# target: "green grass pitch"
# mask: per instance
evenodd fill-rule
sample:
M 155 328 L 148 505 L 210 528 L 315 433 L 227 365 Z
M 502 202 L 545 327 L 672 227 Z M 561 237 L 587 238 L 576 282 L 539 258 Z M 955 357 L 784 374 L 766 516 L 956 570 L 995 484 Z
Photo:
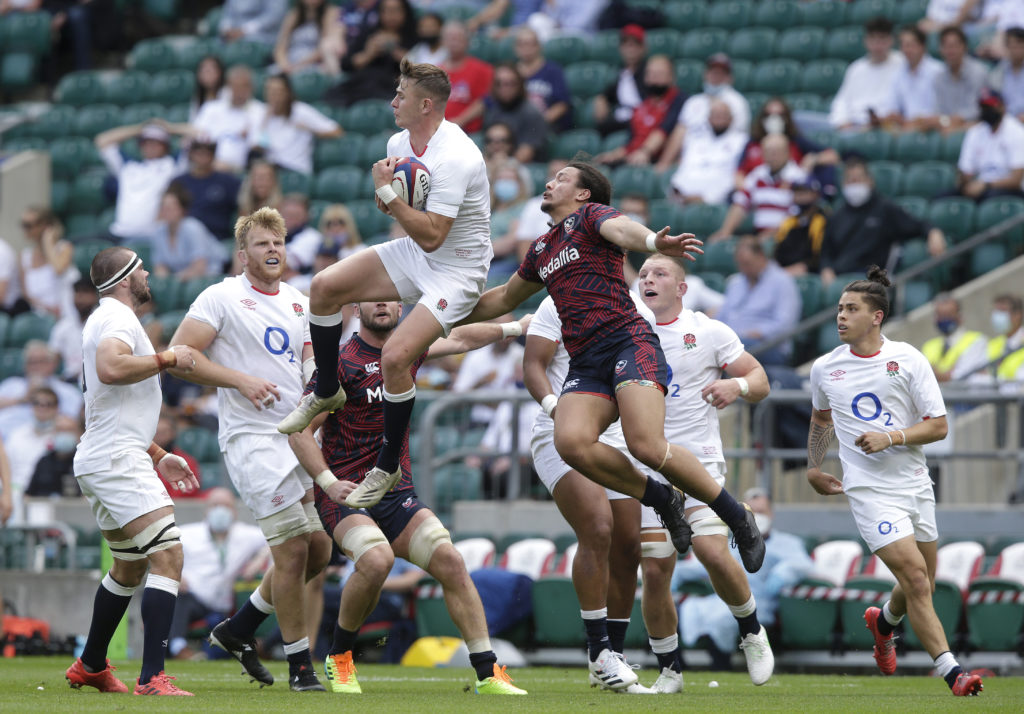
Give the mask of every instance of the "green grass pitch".
M 1022 711 L 1024 700 L 1024 677 L 993 677 L 985 682 L 985 690 L 979 697 L 955 699 L 940 678 L 907 676 L 779 675 L 760 688 L 753 687 L 745 673 L 686 672 L 682 695 L 630 696 L 597 691 L 588 687 L 586 671 L 581 668 L 526 668 L 510 672 L 517 683 L 531 692 L 527 697 L 481 697 L 470 692 L 472 672 L 461 668 L 424 669 L 382 665 L 357 666 L 363 695 L 344 695 L 290 692 L 285 683 L 286 664 L 278 662 L 269 663 L 278 683 L 262 690 L 240 675 L 240 667 L 232 661 L 169 663 L 179 685 L 197 695 L 193 698 L 171 697 L 141 701 L 131 695 L 103 695 L 91 689 L 71 690 L 62 675 L 71 662 L 70 658 L 25 657 L 0 660 L 0 711 L 45 714 L 132 711 L 217 714 L 238 712 L 299 710 L 306 714 L 340 711 L 354 704 L 376 712 L 560 712 L 581 711 L 581 707 L 619 712 L 683 711 L 688 712 L 847 712 Z M 116 663 L 121 680 L 127 683 L 138 673 L 138 661 Z M 656 676 L 652 669 L 640 672 L 640 682 L 650 684 Z M 718 680 L 718 688 L 708 687 L 711 680 Z

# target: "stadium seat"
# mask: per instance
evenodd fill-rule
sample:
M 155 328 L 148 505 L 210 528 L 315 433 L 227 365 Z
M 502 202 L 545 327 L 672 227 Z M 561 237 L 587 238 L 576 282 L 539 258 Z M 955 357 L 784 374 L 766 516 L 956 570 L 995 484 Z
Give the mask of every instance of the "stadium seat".
M 849 63 L 865 54 L 865 48 L 863 42 L 864 28 L 859 25 L 850 25 L 852 26 L 839 27 L 830 31 L 826 39 L 824 47 L 826 53 L 829 58 L 837 59 Z
M 601 149 L 603 151 L 609 151 L 627 144 L 630 138 L 630 132 L 627 130 L 623 130 L 614 132 L 603 138 Z
M 554 542 L 546 538 L 531 538 L 515 542 L 506 549 L 500 560 L 500 567 L 508 571 L 526 575 L 534 580 L 538 580 L 546 562 L 551 557 L 555 555 L 556 549 Z
M 857 2 L 850 3 L 847 15 L 847 22 L 851 24 L 858 24 L 862 25 L 868 20 L 877 16 L 885 16 L 892 20 L 897 18 L 897 7 L 900 3 L 893 0 L 857 0 Z
M 840 148 L 841 153 L 857 153 L 869 162 L 873 161 L 888 160 L 892 142 L 892 136 L 885 132 L 873 130 L 861 133 L 849 134 L 842 138 Z
M 719 0 L 713 3 L 709 3 L 708 10 L 705 17 L 705 22 L 708 26 L 734 30 L 749 26 L 754 4 L 749 0 Z
M 830 352 L 841 344 L 836 327 L 835 321 L 831 319 L 818 328 L 816 344 L 816 352 L 819 354 L 825 354 Z M 831 307 L 837 304 L 837 302 L 826 302 L 824 307 Z
M 111 247 L 111 243 L 103 240 L 87 240 L 75 243 L 74 248 L 73 260 L 75 265 L 81 274 L 86 276 L 89 274 L 92 261 L 97 254 L 106 248 Z M 151 276 L 150 283 L 154 279 Z
M 947 639 L 951 642 L 955 642 L 957 628 L 962 616 L 964 600 L 967 596 L 969 583 L 980 573 L 984 559 L 984 547 L 979 543 L 971 541 L 961 541 L 947 544 L 939 548 L 937 556 L 933 602 L 936 613 L 943 625 Z M 904 639 L 910 647 L 920 648 L 922 644 L 908 621 L 904 629 Z
M 32 312 L 26 312 L 18 315 L 13 318 L 7 331 L 6 343 L 8 347 L 22 347 L 29 341 L 35 339 L 48 341 L 49 335 L 56 321 L 51 315 Z
M 691 30 L 685 33 L 679 46 L 679 53 L 682 58 L 695 59 L 703 62 L 711 55 L 717 52 L 725 51 L 728 39 L 728 33 L 725 29 L 714 27 L 707 27 Z
M 752 86 L 752 80 L 754 64 L 748 60 L 737 59 L 732 61 L 732 75 L 734 88 L 743 93 L 755 91 L 759 91 L 756 87 Z
M 1009 251 L 1007 245 L 992 242 L 977 246 L 971 251 L 970 262 L 970 274 L 972 278 L 981 276 L 1005 264 L 1009 259 Z
M 638 194 L 650 199 L 656 197 L 658 193 L 658 177 L 651 166 L 638 166 L 622 165 L 615 169 L 612 174 L 611 181 L 616 193 L 620 198 L 631 194 Z
M 593 156 L 600 152 L 601 138 L 597 131 L 590 129 L 579 129 L 566 131 L 553 137 L 550 143 L 549 156 L 570 159 L 579 151 L 583 151 Z M 616 191 L 620 193 L 622 189 L 616 185 Z
M 543 52 L 545 58 L 564 67 L 571 64 L 584 61 L 587 55 L 587 49 L 585 41 L 580 37 L 569 35 L 550 39 L 544 43 Z
M 904 169 L 901 164 L 894 161 L 870 161 L 869 168 L 877 189 L 883 196 L 894 196 L 900 193 L 903 186 Z
M 800 82 L 800 91 L 814 93 L 824 96 L 830 96 L 836 93 L 841 85 L 847 64 L 840 60 L 818 60 L 810 61 L 804 66 Z
M 926 219 L 929 207 L 929 201 L 923 197 L 915 196 L 900 196 L 892 200 L 905 211 L 916 218 L 923 220 Z
M 171 276 L 150 275 L 148 282 L 153 301 L 158 309 L 161 313 L 175 309 L 178 302 L 178 294 L 182 285 L 177 279 Z
M 846 285 L 855 280 L 859 280 L 864 278 L 863 273 L 844 273 L 836 276 L 835 280 L 825 288 L 823 298 L 825 306 L 830 308 L 838 305 L 840 297 Z M 834 331 L 836 325 L 828 325 Z
M 939 156 L 941 147 L 941 136 L 934 132 L 905 132 L 896 135 L 892 148 L 892 159 L 907 163 L 926 161 L 933 161 Z
M 660 227 L 667 226 L 682 226 L 681 219 L 682 221 L 683 208 L 678 204 L 668 199 L 658 199 L 650 202 L 649 207 L 649 217 L 650 225 Z M 706 251 L 708 246 L 704 246 Z M 702 259 L 698 256 L 698 260 Z
M 443 512 L 450 512 L 452 503 L 458 500 L 479 500 L 482 492 L 482 476 L 479 469 L 469 467 L 463 464 L 448 464 L 434 470 L 433 475 L 436 502 Z
M 292 76 L 291 80 L 293 89 L 297 98 L 304 102 L 310 103 L 320 101 L 329 87 L 334 83 L 334 79 L 321 73 L 313 71 L 306 71 Z
M 990 572 L 976 578 L 970 583 L 966 609 L 969 636 L 972 644 L 984 650 L 1017 650 L 1022 644 L 1021 632 L 1024 625 L 1024 543 L 1016 542 L 1002 548 Z
M 532 588 L 533 614 L 536 641 L 540 646 L 579 648 L 586 640 L 584 627 L 580 614 L 580 607 L 571 578 L 567 575 L 556 574 L 545 576 L 535 581 Z
M 163 38 L 153 38 L 140 41 L 134 45 L 127 58 L 127 65 L 136 70 L 148 72 L 157 72 L 176 65 L 176 56 L 173 46 Z
M 378 160 L 386 156 L 387 152 L 387 146 L 390 136 L 395 132 L 392 130 L 388 130 L 371 135 L 365 138 L 361 151 L 358 165 L 361 169 L 365 167 L 367 179 L 371 184 L 373 179 L 370 179 L 370 167 Z
M 726 275 L 730 275 L 736 272 L 734 256 L 736 241 L 732 239 L 705 244 L 703 256 L 698 256 L 696 265 L 702 271 L 709 271 Z M 680 224 L 683 230 L 690 232 L 695 232 L 685 223 Z
M 350 166 L 328 168 L 317 175 L 313 189 L 313 196 L 318 199 L 327 201 L 345 203 L 370 196 L 370 193 L 365 190 L 368 173 L 360 169 Z
M 780 627 L 780 646 L 789 649 L 834 649 L 836 642 L 836 630 L 839 614 L 839 597 L 842 593 L 827 581 L 806 578 L 795 586 L 783 589 L 778 600 L 777 620 Z
M 386 234 L 389 230 L 393 219 L 378 209 L 374 200 L 368 199 L 348 201 L 347 205 L 351 212 L 358 228 L 364 239 L 381 234 Z
M 53 211 L 59 215 L 63 215 L 67 212 L 67 207 L 70 196 L 70 185 L 68 181 L 54 178 L 51 184 L 50 197 L 50 206 Z
M 6 348 L 6 341 L 11 319 L 7 313 L 0 312 L 0 349 Z
M 975 222 L 975 230 L 980 232 L 999 224 L 1012 217 L 1018 217 L 1024 213 L 1024 199 L 1013 197 L 999 197 L 987 199 L 977 207 Z M 1000 239 L 1008 244 L 1013 250 L 1018 251 L 1024 246 L 1024 225 L 1019 223 L 1014 227 L 1003 233 Z
M 64 137 L 68 134 L 67 128 L 72 122 L 77 111 L 75 106 L 54 104 L 50 108 L 31 124 L 33 135 L 46 139 L 52 139 Z
M 188 70 L 194 72 L 203 56 L 217 55 L 218 42 L 216 41 L 191 35 L 178 35 L 163 37 L 171 46 L 174 53 L 173 61 L 163 69 L 172 68 Z
M 54 92 L 55 101 L 79 107 L 94 103 L 102 96 L 102 84 L 97 74 L 89 71 L 81 71 L 68 74 L 61 78 Z
M 96 153 L 93 143 L 84 137 L 69 137 L 55 140 L 50 144 L 51 166 L 52 172 L 54 176 L 66 178 L 73 178 L 79 170 L 90 163 L 92 158 Z
M 0 87 L 6 93 L 18 92 L 32 87 L 36 83 L 37 60 L 36 56 L 28 52 L 10 52 L 2 55 L 0 59 Z
M 950 242 L 958 242 L 967 238 L 973 233 L 975 220 L 976 206 L 972 200 L 964 197 L 951 197 L 934 200 L 930 205 L 927 219 L 937 227 L 943 230 Z
M 662 10 L 666 26 L 682 32 L 688 31 L 696 27 L 704 26 L 707 9 L 707 3 L 702 0 L 674 0 L 663 5 Z
M 925 17 L 927 7 L 929 0 L 902 0 L 897 4 L 895 20 L 901 24 L 914 24 Z
M 26 12 L 18 10 L 9 14 L 1 26 L 3 34 L 0 38 L 4 52 L 25 53 L 38 57 L 50 54 L 51 50 L 51 16 L 49 12 Z
M 261 43 L 241 40 L 221 46 L 220 56 L 225 66 L 229 67 L 238 64 L 243 64 L 255 69 L 266 67 L 270 60 L 271 54 L 271 48 Z
M 488 538 L 482 537 L 475 537 L 455 541 L 454 546 L 463 558 L 467 571 L 471 572 L 480 568 L 493 566 L 496 554 L 495 544 Z
M 751 24 L 774 28 L 780 30 L 792 27 L 801 22 L 800 3 L 790 0 L 762 0 L 756 5 Z
M 100 224 L 98 215 L 91 213 L 75 213 L 68 216 L 65 221 L 65 236 L 76 243 L 83 240 L 92 238 L 102 231 L 106 227 Z M 65 212 L 70 211 L 70 195 L 74 187 L 70 187 L 65 207 Z M 108 242 L 106 247 L 110 246 Z
M 596 62 L 615 67 L 619 65 L 621 61 L 619 50 L 619 30 L 609 29 L 597 33 L 587 40 L 585 60 Z
M 8 347 L 0 350 L 0 381 L 8 377 L 23 374 L 23 352 L 21 348 L 13 347 Z
M 282 193 L 286 194 L 295 193 L 309 195 L 312 184 L 312 180 L 311 176 L 296 171 L 284 170 L 278 170 L 278 180 Z
M 777 35 L 777 31 L 769 27 L 747 27 L 738 30 L 732 34 L 728 42 L 727 51 L 731 59 L 743 59 L 753 61 L 758 61 L 770 55 L 775 44 Z
M 695 204 L 684 208 L 681 227 L 685 231 L 693 233 L 699 238 L 704 239 L 720 227 L 727 211 L 727 207 L 723 205 L 707 204 Z M 707 269 L 725 273 L 730 271 L 720 270 L 709 262 Z M 708 246 L 704 246 L 707 252 Z
M 774 47 L 774 55 L 778 58 L 786 58 L 806 62 L 817 60 L 821 55 L 826 33 L 824 29 L 817 27 L 797 26 L 799 27 L 785 26 L 789 29 L 781 28 Z
M 863 575 L 853 577 L 847 581 L 839 607 L 839 616 L 843 638 L 844 647 L 861 650 L 871 648 L 874 643 L 873 635 L 865 626 L 863 615 L 867 608 L 873 606 L 881 607 L 888 598 L 895 581 Z
M 148 73 L 139 71 L 126 71 L 103 77 L 103 95 L 97 99 L 123 107 L 138 102 L 140 98 L 146 96 L 152 80 Z
M 842 0 L 819 0 L 815 2 L 801 2 L 799 7 L 800 13 L 800 24 L 825 28 L 834 28 L 846 24 L 846 15 L 848 3 Z
M 122 114 L 125 124 L 131 124 L 144 123 L 155 118 L 162 118 L 169 121 L 167 108 L 160 104 L 153 102 L 142 102 L 124 107 Z
M 461 637 L 460 633 L 452 621 L 446 606 L 441 585 L 431 578 L 423 578 L 416 589 L 415 616 L 417 633 L 418 637 Z
M 688 94 L 694 94 L 702 91 L 703 76 L 705 69 L 704 63 L 695 59 L 679 59 L 674 62 L 675 84 L 679 89 Z
M 221 454 L 217 434 L 214 430 L 201 427 L 191 427 L 179 431 L 176 438 L 175 445 L 191 455 L 198 461 L 204 462 L 220 460 Z
M 617 72 L 613 66 L 598 61 L 584 61 L 575 63 L 565 68 L 565 75 L 567 84 L 572 95 L 579 98 L 588 99 L 601 93 L 610 84 L 616 80 Z
M 74 119 L 74 134 L 91 139 L 102 132 L 120 125 L 122 120 L 121 110 L 118 106 L 111 104 L 92 104 L 80 108 Z
M 848 579 L 859 573 L 863 554 L 863 550 L 860 542 L 851 540 L 832 540 L 818 545 L 812 552 L 813 567 L 810 574 L 811 578 L 828 582 L 836 586 L 843 586 Z
M 935 292 L 930 281 L 926 279 L 911 280 L 902 286 L 904 293 L 904 310 L 910 311 L 929 303 L 934 296 Z
M 177 305 L 178 309 L 187 310 L 203 290 L 211 286 L 219 283 L 225 278 L 222 274 L 196 277 L 185 281 L 179 291 Z
M 106 173 L 101 170 L 90 170 L 77 176 L 72 185 L 68 205 L 69 211 L 82 213 L 91 212 L 96 212 L 108 204 L 103 189 Z
M 801 317 L 805 318 L 814 314 L 821 310 L 822 306 L 821 300 L 822 292 L 821 280 L 817 274 L 810 273 L 803 275 L 797 276 L 795 280 L 799 289 L 802 303 L 802 313 Z
M 648 50 L 648 56 L 652 56 L 656 54 L 663 54 L 673 59 L 679 56 L 683 33 L 671 28 L 657 28 L 646 31 L 646 42 Z
M 941 153 L 937 158 L 942 161 L 952 164 L 956 164 L 959 158 L 961 146 L 964 138 L 965 132 L 953 132 L 942 138 Z
M 166 105 L 170 105 L 189 101 L 194 91 L 195 81 L 193 73 L 187 70 L 176 69 L 159 72 L 152 76 L 148 94 L 149 100 Z
M 393 111 L 388 100 L 364 100 L 354 105 L 345 113 L 342 125 L 347 132 L 354 132 L 369 135 L 375 134 L 384 129 L 390 128 L 394 123 Z
M 922 161 L 908 166 L 904 177 L 902 193 L 931 199 L 941 193 L 952 189 L 955 184 L 955 169 L 948 163 L 937 161 Z

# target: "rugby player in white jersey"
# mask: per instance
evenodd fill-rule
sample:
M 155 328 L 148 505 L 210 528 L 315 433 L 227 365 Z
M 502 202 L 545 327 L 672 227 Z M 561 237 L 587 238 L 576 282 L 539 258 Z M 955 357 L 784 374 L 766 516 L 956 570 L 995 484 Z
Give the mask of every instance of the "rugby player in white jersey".
M 717 412 L 740 398 L 752 404 L 763 400 L 771 390 L 766 373 L 756 358 L 746 351 L 732 328 L 701 313 L 682 308 L 687 287 L 685 269 L 678 260 L 656 253 L 647 259 L 639 271 L 639 288 L 642 300 L 656 317 L 655 329 L 666 357 L 669 378 L 665 421 L 666 439 L 690 449 L 719 485 L 724 485 L 726 471 Z M 714 589 L 736 618 L 749 674 L 755 686 L 764 684 L 773 674 L 774 659 L 764 627 L 758 621 L 755 602 L 743 567 L 729 554 L 729 528 L 706 504 L 689 495 L 685 503 L 686 516 L 693 530 L 693 551 L 707 570 Z M 653 688 L 662 693 L 682 690 L 681 659 L 678 655 L 677 616 L 670 588 L 676 560 L 654 511 L 644 507 L 641 536 L 643 552 L 644 611 L 652 646 L 662 670 Z M 640 465 L 650 478 L 664 478 Z
M 178 688 L 164 670 L 165 652 L 179 587 L 183 557 L 172 501 L 153 468 L 183 493 L 198 489 L 198 482 L 182 457 L 170 454 L 153 443 L 162 402 L 158 373 L 173 366 L 186 373 L 194 367 L 193 351 L 183 345 L 156 354 L 134 311 L 151 297 L 141 259 L 128 248 L 114 247 L 96 254 L 89 274 L 100 295 L 100 303 L 83 326 L 83 383 L 86 428 L 74 457 L 74 472 L 113 556 L 113 565 L 97 588 L 88 638 L 81 655 L 64 674 L 72 688 L 91 686 L 103 692 L 128 693 L 129 689 L 115 677 L 106 655 L 109 642 L 148 570 L 141 608 L 144 633 L 142 668 L 133 692 L 138 695 L 192 695 Z
M 872 265 L 865 280 L 849 282 L 840 297 L 837 321 L 841 345 L 815 361 L 811 371 L 812 415 L 808 441 L 808 481 L 822 495 L 846 494 L 861 537 L 895 575 L 898 582 L 883 608 L 868 607 L 864 618 L 875 639 L 874 658 L 883 674 L 892 675 L 897 667 L 892 631 L 906 614 L 939 673 L 956 696 L 977 695 L 983 688 L 981 677 L 964 671 L 951 652 L 932 602 L 935 576 L 938 534 L 936 525 L 934 492 L 921 446 L 946 438 L 946 411 L 935 375 L 926 358 L 913 346 L 884 338 L 880 329 L 889 312 L 887 272 Z M 843 470 L 842 481 L 820 469 L 834 432 L 839 444 L 839 457 Z
M 389 139 L 386 159 L 376 162 L 372 171 L 379 207 L 397 220 L 407 235 L 349 257 L 314 276 L 310 293 L 310 331 L 319 377 L 315 388 L 278 427 L 284 434 L 302 431 L 317 413 L 341 408 L 346 398 L 337 378 L 338 345 L 342 334 L 342 306 L 353 303 L 401 300 L 415 305 L 383 348 L 381 366 L 384 382 L 384 442 L 376 464 L 345 502 L 350 507 L 370 507 L 401 479 L 400 451 L 410 423 L 416 389 L 410 369 L 417 358 L 472 310 L 484 288 L 491 259 L 489 185 L 483 156 L 476 145 L 459 127 L 443 118 L 451 87 L 447 74 L 437 66 L 402 61 L 399 85 L 392 103 L 396 125 L 403 130 Z M 417 210 L 399 199 L 391 186 L 395 165 L 400 157 L 415 157 L 431 171 L 431 185 L 424 211 Z
M 553 497 L 558 508 L 576 535 L 578 543 L 571 574 L 587 636 L 588 660 L 591 684 L 605 689 L 630 693 L 650 693 L 649 689 L 637 683 L 637 675 L 622 658 L 624 642 L 635 597 L 637 570 L 640 558 L 640 505 L 637 500 L 603 487 L 572 468 L 562 460 L 555 449 L 553 413 L 569 367 L 569 356 L 562 342 L 562 324 L 550 295 L 542 301 L 529 327 L 523 361 L 524 382 L 527 389 L 542 407 L 534 421 L 531 446 L 536 472 Z M 629 454 L 617 420 L 601 435 L 601 441 Z M 655 316 L 633 296 L 638 312 L 653 325 Z M 666 537 L 667 551 L 662 553 L 675 559 L 676 551 Z
M 254 631 L 271 612 L 276 612 L 289 665 L 289 687 L 296 691 L 323 691 L 310 660 L 310 645 L 305 627 L 304 582 L 319 573 L 329 561 L 331 545 L 313 505 L 312 478 L 304 471 L 276 424 L 299 399 L 312 372 L 306 296 L 280 279 L 286 267 L 285 222 L 276 209 L 264 208 L 238 220 L 235 227 L 236 248 L 244 271 L 204 290 L 195 300 L 171 341 L 171 345 L 188 345 L 197 353 L 195 370 L 183 377 L 197 383 L 218 387 L 219 443 L 231 481 L 261 528 L 271 549 L 273 567 L 238 613 L 214 627 L 210 640 L 236 657 L 249 675 L 263 684 L 273 684 L 273 677 L 257 658 L 253 641 Z

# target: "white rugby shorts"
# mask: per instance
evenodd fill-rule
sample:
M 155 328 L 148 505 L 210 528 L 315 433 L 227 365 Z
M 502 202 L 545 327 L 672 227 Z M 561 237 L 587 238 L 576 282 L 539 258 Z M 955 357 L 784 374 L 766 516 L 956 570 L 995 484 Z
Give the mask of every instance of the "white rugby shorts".
M 531 450 L 534 461 L 534 467 L 541 481 L 551 494 L 560 479 L 572 469 L 558 454 L 553 441 L 553 429 L 534 430 L 531 440 Z M 605 488 L 606 493 L 609 500 L 617 500 L 630 498 L 629 496 L 613 490 Z M 637 463 L 627 451 L 626 456 L 635 467 Z
M 424 305 L 439 322 L 447 336 L 455 324 L 467 316 L 473 310 L 485 288 L 487 277 L 487 266 L 452 266 L 431 260 L 409 237 L 402 237 L 374 246 L 403 303 Z
M 845 491 L 857 526 L 861 536 L 872 552 L 910 535 L 918 542 L 932 542 L 938 539 L 933 488 L 930 483 L 912 489 L 896 491 L 869 487 L 855 487 Z
M 146 514 L 167 506 L 173 506 L 173 501 L 156 473 L 150 456 L 145 451 L 129 451 L 113 457 L 109 471 L 78 476 L 78 483 L 94 514 L 100 530 L 115 530 Z
M 232 483 L 243 501 L 257 520 L 265 518 L 301 500 L 307 490 L 312 487 L 312 479 L 299 464 L 288 443 L 288 436 L 281 434 L 235 434 L 227 443 L 224 455 L 225 464 Z
M 701 463 L 718 485 L 725 487 L 725 464 L 720 462 L 713 462 L 705 463 Z M 642 506 L 642 513 L 641 528 L 663 528 L 661 521 L 654 509 L 646 506 Z M 657 481 L 668 484 L 667 479 L 659 473 L 653 471 L 646 466 L 640 465 L 641 472 Z M 684 509 L 688 510 L 699 506 L 708 505 L 703 502 L 687 494 L 684 503 Z

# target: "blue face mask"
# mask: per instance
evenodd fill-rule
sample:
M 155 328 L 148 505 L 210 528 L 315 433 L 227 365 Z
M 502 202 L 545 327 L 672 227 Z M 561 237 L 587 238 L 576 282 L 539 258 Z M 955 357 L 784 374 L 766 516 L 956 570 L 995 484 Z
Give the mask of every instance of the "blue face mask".
M 497 199 L 502 202 L 511 202 L 519 195 L 519 183 L 514 179 L 497 179 L 494 184 L 494 192 Z
M 937 320 L 935 325 L 939 332 L 944 335 L 948 335 L 954 332 L 957 327 L 957 323 L 955 319 L 946 318 L 948 319 Z

